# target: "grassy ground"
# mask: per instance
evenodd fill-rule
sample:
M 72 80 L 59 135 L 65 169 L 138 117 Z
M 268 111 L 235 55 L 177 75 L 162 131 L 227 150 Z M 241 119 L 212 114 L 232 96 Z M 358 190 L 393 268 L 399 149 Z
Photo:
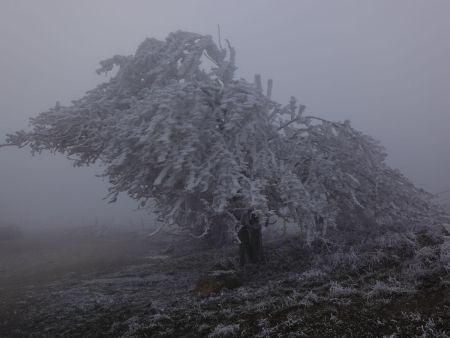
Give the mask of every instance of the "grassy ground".
M 244 285 L 236 290 L 224 290 L 208 297 L 200 297 L 193 291 L 199 277 L 217 263 L 228 266 L 236 265 L 237 248 L 233 247 L 217 250 L 198 250 L 198 243 L 191 241 L 180 243 L 161 238 L 143 239 L 130 236 L 99 238 L 84 235 L 53 239 L 49 242 L 29 241 L 10 243 L 2 247 L 0 265 L 5 277 L 0 279 L 0 337 L 48 336 L 107 337 L 111 336 L 164 337 L 444 337 L 450 333 L 450 241 L 446 238 L 435 239 L 422 234 L 410 234 L 406 236 L 389 237 L 358 246 L 343 248 L 319 241 L 308 247 L 295 237 L 266 241 L 267 264 L 260 266 L 249 266 L 239 271 Z

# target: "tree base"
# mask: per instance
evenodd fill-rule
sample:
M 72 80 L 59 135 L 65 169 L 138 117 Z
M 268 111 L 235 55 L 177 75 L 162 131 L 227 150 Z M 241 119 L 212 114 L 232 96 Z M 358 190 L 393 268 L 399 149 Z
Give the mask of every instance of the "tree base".
M 263 249 L 262 238 L 262 232 L 261 227 L 253 227 L 243 226 L 239 232 L 238 236 L 241 242 L 239 248 L 239 256 L 240 266 L 244 266 L 247 262 L 254 264 L 259 264 L 265 261 Z

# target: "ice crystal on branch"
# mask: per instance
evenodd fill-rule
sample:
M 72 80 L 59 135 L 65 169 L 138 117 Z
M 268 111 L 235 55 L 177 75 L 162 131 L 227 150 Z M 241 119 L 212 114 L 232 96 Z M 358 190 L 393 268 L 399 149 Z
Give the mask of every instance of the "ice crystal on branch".
M 105 165 L 104 176 L 109 179 L 111 201 L 115 201 L 118 194 L 124 191 L 144 207 L 151 200 L 166 224 L 174 224 L 196 236 L 221 234 L 226 238 L 234 235 L 239 228 L 239 221 L 243 211 L 252 209 L 264 222 L 270 215 L 299 224 L 310 236 L 325 235 L 330 228 L 337 233 L 364 229 L 364 233 L 398 227 L 426 226 L 434 222 L 427 194 L 417 189 L 399 173 L 386 166 L 384 149 L 376 141 L 352 128 L 348 122 L 338 123 L 304 115 L 305 107 L 292 98 L 285 107 L 271 100 L 272 80 L 268 82 L 267 93 L 263 94 L 261 76 L 255 76 L 255 83 L 234 79 L 235 51 L 230 45 L 225 49 L 218 47 L 210 36 L 178 31 L 169 35 L 165 41 L 146 39 L 132 56 L 116 56 L 100 62 L 99 74 L 118 69 L 117 74 L 68 106 L 58 105 L 30 120 L 33 128 L 30 132 L 21 131 L 7 136 L 7 145 L 29 146 L 33 152 L 49 151 L 64 153 L 78 166 L 99 162 Z M 205 68 L 205 59 L 211 66 Z

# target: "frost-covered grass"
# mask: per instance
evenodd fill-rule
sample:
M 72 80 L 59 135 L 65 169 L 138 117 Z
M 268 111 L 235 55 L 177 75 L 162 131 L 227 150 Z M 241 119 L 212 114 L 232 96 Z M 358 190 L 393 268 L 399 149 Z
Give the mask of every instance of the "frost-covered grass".
M 349 297 L 360 294 L 360 291 L 354 287 L 350 286 L 345 286 L 339 283 L 340 282 L 334 282 L 334 281 L 330 283 L 330 289 L 329 293 L 331 297 Z
M 215 329 L 207 336 L 212 338 L 227 337 L 232 337 L 238 335 L 240 331 L 239 326 L 239 324 L 231 325 L 224 325 L 220 324 L 215 327 Z
M 400 336 L 421 337 L 439 335 L 443 337 L 450 332 L 450 299 L 449 242 L 447 238 L 433 239 L 433 235 L 409 235 L 379 238 L 351 247 L 339 247 L 329 250 L 320 245 L 309 247 L 294 237 L 272 241 L 266 246 L 267 263 L 262 266 L 247 266 L 242 270 L 243 286 L 234 290 L 223 290 L 208 297 L 200 297 L 193 292 L 198 277 L 218 262 L 226 262 L 231 266 L 236 263 L 236 247 L 219 250 L 200 251 L 194 246 L 179 246 L 170 258 L 145 260 L 105 273 L 92 273 L 79 280 L 68 279 L 55 282 L 39 289 L 30 288 L 27 292 L 20 314 L 21 325 L 13 332 L 18 335 L 33 332 L 47 332 L 49 336 L 80 335 L 138 337 L 224 337 L 253 336 L 257 337 L 336 336 Z

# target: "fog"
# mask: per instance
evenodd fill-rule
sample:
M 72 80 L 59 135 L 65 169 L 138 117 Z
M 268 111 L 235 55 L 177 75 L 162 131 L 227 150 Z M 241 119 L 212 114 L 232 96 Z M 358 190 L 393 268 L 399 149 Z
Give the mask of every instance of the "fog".
M 286 1 L 128 1 L 96 0 L 70 1 L 46 0 L 36 1 L 2 0 L 0 4 L 0 140 L 6 133 L 27 128 L 29 118 L 54 105 L 57 100 L 66 105 L 106 79 L 95 74 L 99 61 L 115 54 L 131 55 L 146 36 L 163 39 L 172 31 L 180 29 L 217 36 L 217 23 L 221 26 L 222 36 L 229 39 L 237 51 L 238 75 L 250 79 L 257 73 L 274 80 L 274 98 L 284 103 L 294 94 L 310 113 L 333 120 L 350 119 L 354 126 L 381 141 L 388 151 L 388 164 L 401 170 L 419 186 L 433 192 L 450 189 L 450 19 L 450 1 Z M 135 210 L 135 203 L 123 195 L 116 204 L 107 204 L 104 199 L 109 185 L 94 175 L 101 173 L 101 167 L 73 168 L 70 162 L 61 155 L 42 154 L 32 157 L 27 150 L 1 148 L 0 153 L 0 222 L 37 225 L 66 225 L 89 224 L 94 222 L 126 224 L 152 220 L 145 213 Z

